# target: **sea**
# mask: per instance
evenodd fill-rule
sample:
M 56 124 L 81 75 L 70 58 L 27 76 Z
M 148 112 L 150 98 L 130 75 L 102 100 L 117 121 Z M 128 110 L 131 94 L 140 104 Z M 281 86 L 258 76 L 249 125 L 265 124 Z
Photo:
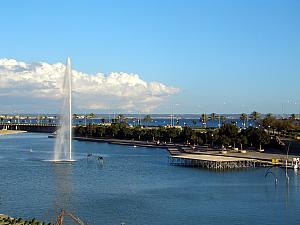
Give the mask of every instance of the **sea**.
M 0 136 L 0 213 L 9 215 L 16 218 L 36 219 L 42 221 L 54 223 L 62 208 L 65 210 L 64 224 L 77 224 L 67 215 L 71 213 L 86 224 L 93 225 L 118 225 L 122 224 L 131 225 L 221 225 L 245 225 L 262 224 L 267 225 L 300 224 L 300 175 L 298 171 L 288 170 L 289 182 L 286 182 L 285 170 L 280 168 L 256 168 L 224 171 L 218 171 L 196 168 L 173 166 L 168 163 L 168 152 L 161 149 L 126 146 L 91 142 L 73 141 L 73 156 L 77 161 L 73 163 L 58 164 L 47 161 L 53 159 L 55 138 L 48 138 L 47 134 L 33 133 L 24 133 L 20 134 Z M 266 173 L 268 169 L 273 173 Z M 277 177 L 278 183 L 274 183 Z

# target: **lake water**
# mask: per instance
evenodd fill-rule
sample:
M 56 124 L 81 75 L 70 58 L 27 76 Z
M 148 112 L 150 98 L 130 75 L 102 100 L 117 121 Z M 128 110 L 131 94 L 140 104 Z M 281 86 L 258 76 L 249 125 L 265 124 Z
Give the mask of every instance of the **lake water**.
M 180 225 L 184 224 L 197 225 L 201 224 L 210 225 L 228 224 L 232 225 L 255 224 L 289 224 L 293 225 L 300 224 L 299 216 L 300 210 L 300 176 L 293 171 L 289 171 L 290 179 L 290 184 L 286 187 L 284 170 L 277 168 L 272 169 L 278 177 L 279 182 L 276 188 L 272 176 L 265 178 L 266 168 L 262 168 L 222 172 L 216 172 L 203 169 L 169 166 L 168 161 L 168 152 L 158 149 L 135 148 L 128 146 L 111 145 L 102 143 L 82 142 L 74 141 L 74 156 L 78 161 L 74 164 L 54 164 L 43 160 L 52 159 L 53 153 L 54 139 L 47 138 L 45 134 L 27 134 L 0 136 L 0 213 L 8 214 L 14 217 L 36 218 L 54 223 L 57 215 L 61 208 L 73 213 L 89 224 L 104 225 L 117 225 L 123 222 L 127 225 Z M 103 166 L 97 161 L 96 156 L 102 156 L 104 160 Z M 87 153 L 93 153 L 93 159 L 87 160 Z M 66 218 L 64 224 L 75 224 Z

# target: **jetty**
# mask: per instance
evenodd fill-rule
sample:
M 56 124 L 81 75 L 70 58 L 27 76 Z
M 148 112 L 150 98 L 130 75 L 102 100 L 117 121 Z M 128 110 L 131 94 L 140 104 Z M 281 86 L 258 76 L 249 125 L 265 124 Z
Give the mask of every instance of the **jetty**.
M 28 131 L 13 130 L 0 129 L 0 135 L 6 135 L 13 134 L 24 133 Z
M 171 147 L 166 148 L 170 154 L 169 159 L 169 165 L 191 167 L 195 167 L 218 170 L 234 169 L 256 167 L 263 167 L 276 166 L 286 168 L 293 168 L 293 164 L 295 159 L 299 158 L 299 155 L 295 155 L 291 154 L 287 155 L 282 152 L 264 152 L 257 150 L 252 150 L 248 149 L 244 151 L 240 151 L 232 150 L 222 151 L 218 149 L 207 148 L 206 146 L 201 146 L 196 148 L 189 146 L 183 146 L 178 145 Z
M 176 155 L 173 155 L 169 157 L 169 162 L 171 165 L 191 167 L 197 167 L 209 169 L 220 170 L 232 169 L 245 168 L 253 167 L 270 166 L 271 164 L 270 162 L 266 161 L 244 158 L 232 157 L 215 155 L 197 154 L 180 154 Z
M 56 131 L 59 127 L 59 124 L 44 124 L 26 123 L 4 123 L 0 124 L 0 130 L 19 131 L 35 132 L 44 133 L 52 133 Z

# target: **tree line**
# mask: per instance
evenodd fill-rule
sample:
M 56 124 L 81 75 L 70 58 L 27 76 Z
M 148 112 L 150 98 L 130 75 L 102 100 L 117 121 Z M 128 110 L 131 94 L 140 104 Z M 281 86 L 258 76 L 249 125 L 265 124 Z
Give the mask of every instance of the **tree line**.
M 77 126 L 74 131 L 76 136 L 80 137 L 99 138 L 112 138 L 119 139 L 134 140 L 173 143 L 180 143 L 201 145 L 202 144 L 208 144 L 212 146 L 229 146 L 233 147 L 238 146 L 251 146 L 260 147 L 260 145 L 266 145 L 270 143 L 270 136 L 264 129 L 251 127 L 241 130 L 234 124 L 224 124 L 218 129 L 197 130 L 187 126 L 183 127 L 184 128 L 170 127 L 144 128 L 140 126 L 131 127 L 126 123 L 123 122 L 119 123 L 114 123 L 110 125 L 95 125 L 91 124 L 87 126 Z

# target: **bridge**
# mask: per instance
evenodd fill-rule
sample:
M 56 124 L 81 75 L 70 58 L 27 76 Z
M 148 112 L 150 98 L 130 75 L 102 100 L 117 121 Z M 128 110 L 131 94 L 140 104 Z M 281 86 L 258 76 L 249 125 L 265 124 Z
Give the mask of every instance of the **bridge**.
M 1 124 L 0 125 L 0 129 L 11 130 L 20 130 L 30 132 L 51 133 L 52 133 L 56 131 L 58 129 L 59 125 L 57 124 L 36 124 L 18 123 L 3 123 Z

